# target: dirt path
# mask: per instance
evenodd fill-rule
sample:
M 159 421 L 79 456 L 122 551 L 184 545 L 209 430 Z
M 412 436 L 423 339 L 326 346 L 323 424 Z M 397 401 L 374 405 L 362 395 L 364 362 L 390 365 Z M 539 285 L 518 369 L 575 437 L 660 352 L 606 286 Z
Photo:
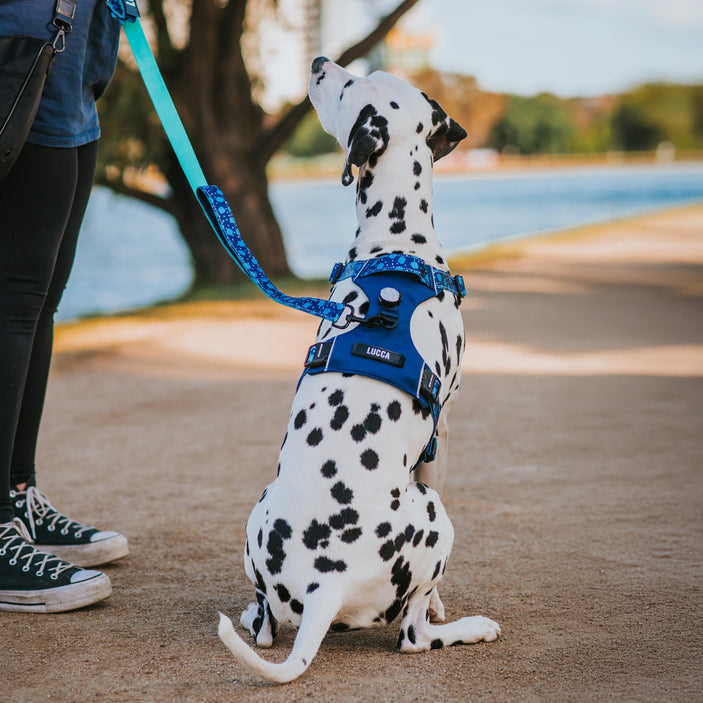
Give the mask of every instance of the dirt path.
M 522 244 L 523 258 L 505 260 L 467 277 L 472 294 L 465 311 L 469 343 L 462 393 L 453 413 L 450 465 L 445 501 L 456 528 L 455 546 L 441 591 L 450 618 L 480 612 L 502 623 L 501 641 L 407 656 L 395 652 L 397 626 L 328 636 L 305 676 L 284 688 L 264 685 L 243 671 L 215 636 L 218 609 L 235 617 L 253 594 L 240 562 L 244 527 L 249 510 L 273 475 L 301 358 L 316 324 L 263 303 L 220 306 L 218 315 L 176 314 L 156 320 L 118 320 L 62 332 L 53 373 L 40 452 L 41 485 L 64 512 L 129 535 L 132 554 L 106 570 L 115 586 L 112 599 L 91 609 L 53 616 L 0 614 L 0 701 L 452 701 L 699 701 L 703 696 L 703 624 L 701 615 L 703 482 L 703 207 L 694 207 L 589 229 L 583 236 L 537 240 Z M 280 661 L 288 654 L 295 633 L 287 628 L 267 656 Z

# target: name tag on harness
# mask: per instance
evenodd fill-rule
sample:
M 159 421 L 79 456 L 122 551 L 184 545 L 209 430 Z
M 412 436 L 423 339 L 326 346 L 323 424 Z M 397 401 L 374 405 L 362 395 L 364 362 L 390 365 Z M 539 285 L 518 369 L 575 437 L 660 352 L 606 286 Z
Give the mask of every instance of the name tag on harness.
M 402 367 L 405 359 L 404 355 L 387 349 L 362 343 L 354 343 L 352 348 L 351 353 L 356 356 L 372 359 L 384 362 L 398 367 Z

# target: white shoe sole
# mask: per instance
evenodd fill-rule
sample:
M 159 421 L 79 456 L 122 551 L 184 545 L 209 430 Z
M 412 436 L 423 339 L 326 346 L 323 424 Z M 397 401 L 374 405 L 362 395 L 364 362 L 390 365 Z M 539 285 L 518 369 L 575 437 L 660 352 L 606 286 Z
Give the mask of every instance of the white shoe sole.
M 91 543 L 76 545 L 55 545 L 35 544 L 34 546 L 41 551 L 55 555 L 62 560 L 81 567 L 95 566 L 109 563 L 125 556 L 129 553 L 127 538 L 120 534 L 116 534 L 112 537 Z
M 91 605 L 107 598 L 111 595 L 112 589 L 109 577 L 101 573 L 93 578 L 80 582 L 54 588 L 31 591 L 18 591 L 4 590 L 0 591 L 0 611 L 20 612 L 51 613 L 69 611 Z

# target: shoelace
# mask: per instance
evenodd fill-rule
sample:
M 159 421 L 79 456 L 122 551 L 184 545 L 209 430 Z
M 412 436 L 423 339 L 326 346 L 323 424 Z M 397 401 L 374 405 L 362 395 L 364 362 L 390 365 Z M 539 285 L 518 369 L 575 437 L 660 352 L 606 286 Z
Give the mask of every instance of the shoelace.
M 74 567 L 69 563 L 62 561 L 57 557 L 40 551 L 31 544 L 31 537 L 24 523 L 18 518 L 14 518 L 10 523 L 0 526 L 0 556 L 4 556 L 8 553 L 12 554 L 9 564 L 14 567 L 21 559 L 25 562 L 21 571 L 28 572 L 32 567 L 32 563 L 36 560 L 36 576 L 43 576 L 45 571 L 50 571 L 50 578 L 55 581 L 63 571 Z
M 45 520 L 47 521 L 47 529 L 51 532 L 61 525 L 60 535 L 69 535 L 69 529 L 74 529 L 76 538 L 81 537 L 83 532 L 90 528 L 59 513 L 51 504 L 46 496 L 34 486 L 29 486 L 26 490 L 25 498 L 27 509 L 27 518 L 29 522 L 32 538 L 36 540 L 36 525 L 42 525 Z M 22 507 L 23 500 L 17 502 L 18 507 Z

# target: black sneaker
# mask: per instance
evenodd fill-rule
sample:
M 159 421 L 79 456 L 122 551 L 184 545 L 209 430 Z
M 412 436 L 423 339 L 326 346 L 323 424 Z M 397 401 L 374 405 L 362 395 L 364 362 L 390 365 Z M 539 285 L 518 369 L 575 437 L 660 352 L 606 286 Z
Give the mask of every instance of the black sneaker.
M 16 518 L 12 522 L 0 524 L 0 611 L 49 613 L 66 611 L 88 606 L 109 597 L 112 591 L 108 576 L 98 571 L 82 569 L 66 562 L 53 555 L 42 552 L 31 544 L 30 537 L 22 521 Z
M 46 496 L 34 486 L 28 486 L 25 491 L 11 490 L 10 495 L 13 502 L 15 516 L 20 518 L 29 530 L 31 538 L 37 548 L 78 566 L 91 566 L 108 563 L 128 554 L 127 538 L 116 532 L 100 531 L 96 528 L 84 525 L 61 514 L 52 506 Z

